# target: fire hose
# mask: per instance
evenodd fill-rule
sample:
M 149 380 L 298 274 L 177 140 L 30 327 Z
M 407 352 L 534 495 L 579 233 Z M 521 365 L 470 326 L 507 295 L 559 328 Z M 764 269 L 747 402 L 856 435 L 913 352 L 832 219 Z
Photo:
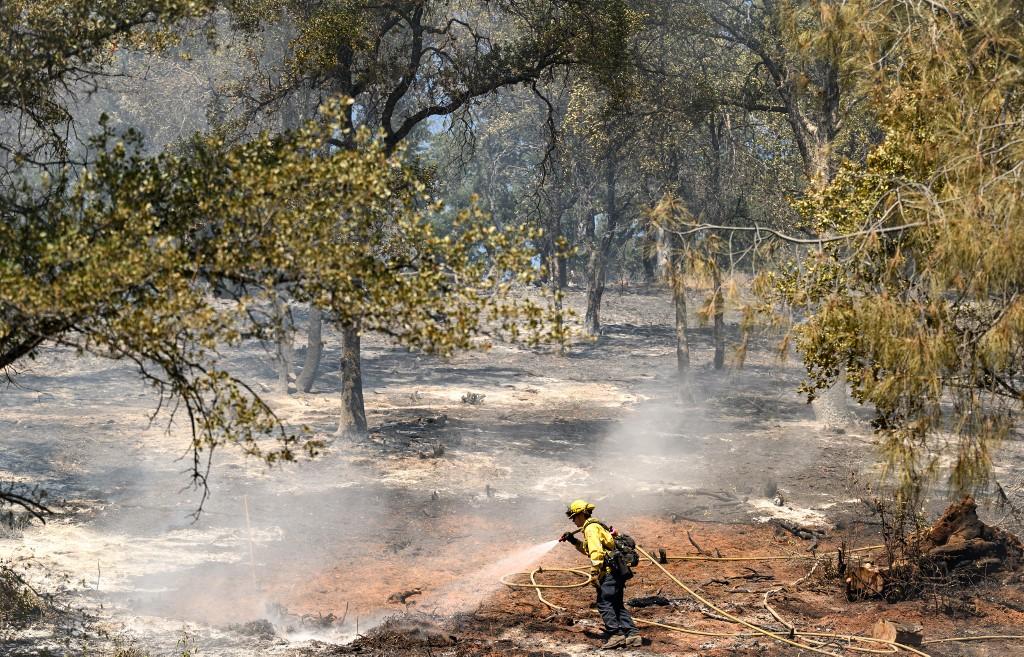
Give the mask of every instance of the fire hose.
M 849 644 L 859 643 L 885 647 L 875 648 L 848 644 L 846 648 L 857 652 L 879 654 L 892 654 L 901 650 L 923 657 L 932 657 L 927 653 L 908 645 L 878 638 L 834 633 L 798 631 L 791 627 L 787 634 L 753 624 L 727 612 L 685 584 L 673 575 L 659 562 L 642 548 L 636 550 L 686 592 L 689 596 L 732 622 L 754 630 L 747 632 L 716 632 L 691 629 L 634 617 L 636 622 L 690 635 L 728 638 L 758 636 L 764 636 L 798 648 L 833 657 L 840 657 L 836 653 L 825 649 L 830 643 L 819 639 L 841 640 Z M 540 601 L 551 609 L 565 611 L 564 607 L 557 606 L 544 598 L 542 591 L 546 589 L 565 589 L 578 588 L 589 585 L 594 579 L 587 569 L 545 568 L 540 567 L 528 573 L 516 573 L 502 577 L 499 582 L 511 588 L 533 588 Z M 792 560 L 809 558 L 801 555 L 764 557 L 760 556 L 720 557 L 699 556 L 667 557 L 666 561 L 730 561 L 753 560 Z M 543 572 L 566 572 L 585 577 L 583 581 L 570 584 L 541 584 L 536 581 L 536 575 Z M 1024 640 L 1024 635 L 984 635 L 979 636 L 951 637 L 927 640 L 923 644 L 988 640 Z M 528 575 L 530 582 L 511 582 L 509 578 Z M 850 552 L 878 549 L 879 545 L 863 548 L 858 548 Z

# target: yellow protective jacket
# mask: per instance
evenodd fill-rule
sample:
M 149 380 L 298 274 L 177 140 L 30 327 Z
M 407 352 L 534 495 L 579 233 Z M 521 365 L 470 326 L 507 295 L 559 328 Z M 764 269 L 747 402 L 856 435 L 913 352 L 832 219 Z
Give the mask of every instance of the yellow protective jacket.
M 583 526 L 583 539 L 575 545 L 576 549 L 590 558 L 592 574 L 599 578 L 603 577 L 607 572 L 605 561 L 606 554 L 616 548 L 613 536 L 600 521 L 592 518 L 586 521 Z

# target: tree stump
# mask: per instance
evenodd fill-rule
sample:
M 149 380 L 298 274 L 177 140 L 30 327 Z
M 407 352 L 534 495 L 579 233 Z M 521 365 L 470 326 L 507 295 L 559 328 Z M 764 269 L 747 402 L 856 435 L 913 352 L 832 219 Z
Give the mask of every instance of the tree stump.
M 896 623 L 883 619 L 879 619 L 873 627 L 871 637 L 882 640 L 897 643 L 904 645 L 916 647 L 921 646 L 923 641 L 922 630 L 921 626 L 912 626 L 900 623 Z
M 922 556 L 937 564 L 941 564 L 950 569 L 966 565 L 972 565 L 980 570 L 1015 570 L 1024 560 L 1024 547 L 1019 538 L 1004 530 L 987 525 L 978 518 L 976 504 L 972 497 L 966 497 L 961 501 L 950 506 L 944 513 L 919 539 L 916 545 Z

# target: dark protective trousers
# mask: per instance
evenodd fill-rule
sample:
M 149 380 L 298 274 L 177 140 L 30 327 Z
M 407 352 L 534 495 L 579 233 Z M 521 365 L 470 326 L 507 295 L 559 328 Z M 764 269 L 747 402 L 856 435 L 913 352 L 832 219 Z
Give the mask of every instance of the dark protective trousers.
M 602 578 L 597 589 L 597 607 L 609 635 L 619 634 L 632 635 L 638 631 L 631 616 L 624 605 L 624 596 L 625 582 L 609 573 Z

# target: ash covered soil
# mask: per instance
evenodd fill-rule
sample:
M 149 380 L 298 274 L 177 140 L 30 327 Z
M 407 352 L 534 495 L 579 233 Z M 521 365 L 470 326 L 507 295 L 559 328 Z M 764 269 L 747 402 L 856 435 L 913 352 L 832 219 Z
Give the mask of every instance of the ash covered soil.
M 603 312 L 604 332 L 597 342 L 578 342 L 564 355 L 506 345 L 445 360 L 411 353 L 372 335 L 364 337 L 364 387 L 372 437 L 360 445 L 332 439 L 338 405 L 338 337 L 327 330 L 324 371 L 311 394 L 275 394 L 272 355 L 257 344 L 224 353 L 231 369 L 262 391 L 287 425 L 305 425 L 329 443 L 318 459 L 269 468 L 229 447 L 216 452 L 203 514 L 193 520 L 200 492 L 188 489 L 188 434 L 182 416 L 169 426 L 166 413 L 150 423 L 156 396 L 125 366 L 56 349 L 45 352 L 0 395 L 0 481 L 27 481 L 47 489 L 57 514 L 45 524 L 0 536 L 0 558 L 21 568 L 38 590 L 56 593 L 56 608 L 43 622 L 0 628 L 0 655 L 181 653 L 198 649 L 204 655 L 584 655 L 600 645 L 590 587 L 548 590 L 550 609 L 529 589 L 507 589 L 497 580 L 512 571 L 584 566 L 581 555 L 561 544 L 539 558 L 534 548 L 570 528 L 562 514 L 566 501 L 583 496 L 598 505 L 598 515 L 633 535 L 642 546 L 675 554 L 806 556 L 811 543 L 779 528 L 773 518 L 825 531 L 817 551 L 878 543 L 878 523 L 862 500 L 881 472 L 866 413 L 844 433 L 823 430 L 797 389 L 802 371 L 797 362 L 778 362 L 774 339 L 754 340 L 743 367 L 713 371 L 710 328 L 691 329 L 695 397 L 681 400 L 676 389 L 671 300 L 662 290 L 609 290 Z M 967 634 L 1016 634 L 1024 618 L 1024 592 L 1017 578 L 1002 574 L 974 585 L 892 605 L 877 601 L 850 603 L 824 563 L 811 578 L 770 598 L 775 612 L 801 629 L 848 634 L 867 633 L 879 617 L 924 626 L 925 639 Z M 764 606 L 763 594 L 807 575 L 809 559 L 755 562 L 671 562 L 666 568 L 728 612 L 757 623 L 781 627 Z M 738 631 L 689 597 L 656 567 L 645 563 L 627 588 L 627 599 L 660 595 L 670 604 L 636 610 L 636 617 L 715 633 Z M 621 652 L 712 656 L 794 654 L 800 651 L 763 637 L 694 636 L 648 626 L 644 647 Z M 1024 655 L 1020 643 L 947 643 L 925 646 L 930 655 Z M 997 474 L 1020 468 L 1020 444 L 1010 442 L 997 457 Z M 566 573 L 541 573 L 546 583 L 573 583 Z M 580 307 L 583 294 L 569 293 L 569 302 Z M 740 338 L 731 323 L 730 343 Z

